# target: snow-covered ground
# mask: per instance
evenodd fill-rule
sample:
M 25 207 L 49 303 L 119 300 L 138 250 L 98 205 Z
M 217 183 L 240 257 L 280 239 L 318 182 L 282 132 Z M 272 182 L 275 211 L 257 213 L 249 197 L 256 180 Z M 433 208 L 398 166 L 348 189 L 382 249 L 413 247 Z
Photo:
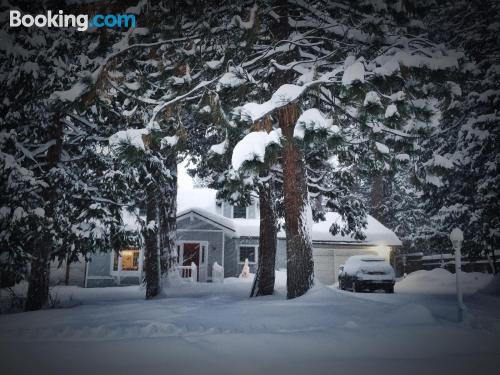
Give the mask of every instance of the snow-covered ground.
M 248 298 L 251 279 L 226 279 L 224 284 L 186 284 L 166 289 L 164 297 L 151 301 L 143 301 L 144 292 L 138 287 L 87 289 L 72 287 L 58 287 L 53 289 L 61 303 L 71 303 L 74 307 L 0 316 L 0 361 L 3 374 L 43 373 L 128 374 L 317 374 L 484 374 L 495 373 L 500 363 L 500 297 L 474 293 L 492 280 L 490 275 L 474 274 L 466 276 L 465 299 L 469 312 L 467 322 L 456 323 L 453 275 L 442 270 L 420 271 L 397 283 L 395 295 L 342 292 L 331 286 L 318 285 L 305 296 L 292 300 L 285 300 L 285 274 L 277 272 L 277 292 L 274 296 L 252 299 Z

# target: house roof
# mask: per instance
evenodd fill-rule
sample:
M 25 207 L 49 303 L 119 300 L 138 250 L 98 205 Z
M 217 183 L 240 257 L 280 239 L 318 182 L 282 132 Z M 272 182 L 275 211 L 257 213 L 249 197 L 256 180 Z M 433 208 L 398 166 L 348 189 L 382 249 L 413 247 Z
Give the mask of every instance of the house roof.
M 180 218 L 191 213 L 195 214 L 222 227 L 234 237 L 259 237 L 260 219 L 235 219 L 224 217 L 216 212 L 216 191 L 212 189 L 202 188 L 192 188 L 190 189 L 179 189 L 178 194 L 178 212 L 177 217 Z M 363 241 L 354 240 L 351 236 L 332 235 L 329 230 L 330 226 L 335 222 L 342 225 L 342 219 L 340 215 L 336 213 L 330 212 L 325 214 L 326 220 L 322 222 L 314 223 L 312 229 L 312 241 L 323 242 L 358 243 L 378 245 L 395 246 L 401 245 L 399 238 L 390 230 L 370 215 L 367 218 L 367 227 L 364 232 L 367 238 Z M 285 238 L 285 234 L 282 229 L 278 234 L 278 238 Z

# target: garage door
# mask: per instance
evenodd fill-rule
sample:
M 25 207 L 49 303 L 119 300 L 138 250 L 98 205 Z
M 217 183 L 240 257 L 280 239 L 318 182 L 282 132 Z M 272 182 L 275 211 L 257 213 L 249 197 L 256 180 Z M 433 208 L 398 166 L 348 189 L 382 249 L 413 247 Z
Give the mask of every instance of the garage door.
M 338 279 L 338 267 L 343 264 L 350 256 L 368 254 L 377 255 L 376 251 L 368 249 L 358 248 L 341 249 L 323 248 L 313 248 L 313 253 L 315 277 L 322 283 L 326 285 L 330 285 L 336 283 Z
M 322 283 L 326 285 L 330 285 L 335 283 L 334 266 L 334 253 L 333 249 L 313 248 L 313 253 L 314 267 L 315 277 Z

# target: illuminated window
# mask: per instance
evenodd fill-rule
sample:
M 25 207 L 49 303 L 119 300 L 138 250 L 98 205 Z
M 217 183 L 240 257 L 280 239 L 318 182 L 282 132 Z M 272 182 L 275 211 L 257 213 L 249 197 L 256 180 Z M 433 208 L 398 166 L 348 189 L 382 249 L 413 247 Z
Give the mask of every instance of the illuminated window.
M 136 249 L 128 249 L 120 251 L 121 263 L 121 269 L 119 270 L 119 265 L 120 263 L 116 252 L 114 253 L 113 264 L 113 271 L 138 271 L 139 269 L 139 264 L 140 250 Z

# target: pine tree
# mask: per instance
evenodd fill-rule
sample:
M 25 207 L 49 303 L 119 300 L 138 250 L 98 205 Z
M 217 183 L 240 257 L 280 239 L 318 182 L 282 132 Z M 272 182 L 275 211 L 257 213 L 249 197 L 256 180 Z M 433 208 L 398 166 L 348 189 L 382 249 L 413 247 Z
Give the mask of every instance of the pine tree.
M 293 5 L 280 3 L 292 21 L 293 30 L 273 44 L 266 33 L 259 34 L 260 51 L 240 65 L 257 81 L 278 82 L 272 93 L 271 98 L 263 103 L 247 103 L 238 110 L 242 119 L 254 124 L 269 115 L 276 118 L 283 137 L 284 202 L 287 237 L 288 297 L 293 298 L 306 292 L 312 286 L 313 274 L 311 245 L 307 229 L 310 224 L 310 206 L 304 146 L 300 136 L 295 136 L 300 113 L 315 108 L 331 115 L 331 120 L 322 116 L 313 116 L 307 130 L 315 132 L 325 126 L 332 130 L 334 122 L 342 125 L 337 135 L 324 139 L 344 139 L 342 147 L 337 146 L 340 163 L 353 163 L 355 168 L 361 171 L 377 165 L 384 166 L 388 163 L 375 155 L 382 154 L 393 158 L 389 146 L 398 152 L 396 144 L 414 139 L 423 127 L 432 126 L 433 98 L 428 92 L 439 85 L 433 83 L 433 72 L 445 69 L 456 69 L 460 55 L 434 44 L 424 37 L 410 37 L 414 23 L 404 15 L 409 11 L 383 3 L 375 9 L 372 4 L 350 5 L 338 3 L 325 6 L 319 3 L 307 4 L 299 2 Z M 348 223 L 348 231 L 357 234 L 356 221 Z M 372 14 L 380 14 L 384 17 L 374 18 Z
M 500 95 L 497 89 L 500 78 L 500 53 L 497 16 L 500 9 L 496 1 L 466 1 L 446 2 L 439 4 L 426 20 L 437 43 L 446 43 L 455 48 L 464 50 L 466 60 L 459 71 L 447 83 L 451 94 L 443 99 L 441 107 L 442 113 L 440 126 L 429 139 L 425 148 L 427 152 L 422 156 L 419 176 L 424 191 L 422 207 L 430 218 L 430 223 L 420 231 L 420 237 L 430 242 L 433 248 L 452 249 L 448 237 L 452 229 L 458 226 L 464 231 L 465 238 L 463 249 L 472 259 L 484 255 L 493 258 L 492 267 L 495 273 L 494 250 L 498 249 L 500 241 L 499 222 L 499 198 L 498 194 L 499 174 L 498 146 L 500 137 L 498 124 L 499 120 L 498 107 Z
M 102 192 L 100 186 L 114 186 L 109 183 L 112 177 L 104 174 L 111 161 L 102 153 L 102 144 L 108 140 L 99 137 L 96 126 L 77 115 L 78 95 L 82 93 L 81 77 L 87 77 L 88 57 L 86 49 L 90 35 L 72 30 L 35 28 L 12 29 L 2 35 L 5 51 L 0 60 L 2 84 L 5 88 L 1 106 L 2 114 L 2 138 L 8 140 L 2 144 L 2 154 L 15 161 L 7 166 L 12 177 L 2 182 L 2 191 L 8 195 L 2 202 L 9 202 L 2 210 L 2 248 L 8 255 L 2 267 L 12 268 L 13 262 L 19 270 L 27 269 L 26 264 L 20 265 L 16 262 L 29 262 L 29 284 L 26 305 L 27 310 L 41 309 L 47 302 L 49 293 L 49 262 L 57 258 L 61 262 L 75 260 L 78 256 L 109 248 L 110 243 L 128 235 L 123 231 L 115 231 L 111 236 L 112 228 L 121 226 L 119 214 L 120 204 L 115 201 L 115 188 Z M 27 2 L 19 4 L 25 13 L 39 13 L 47 4 L 31 4 Z

